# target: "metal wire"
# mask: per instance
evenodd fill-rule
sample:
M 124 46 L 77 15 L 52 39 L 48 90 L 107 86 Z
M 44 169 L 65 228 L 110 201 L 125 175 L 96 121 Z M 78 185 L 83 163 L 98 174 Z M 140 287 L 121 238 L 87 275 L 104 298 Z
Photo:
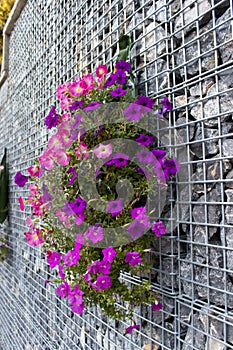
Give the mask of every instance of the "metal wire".
M 233 237 L 231 192 L 233 187 L 231 171 L 233 159 L 230 141 L 233 135 L 232 121 L 233 105 L 232 55 L 233 49 L 232 2 L 228 0 L 103 0 L 61 1 L 28 0 L 11 34 L 9 49 L 9 77 L 0 90 L 0 108 L 1 149 L 7 146 L 10 175 L 10 210 L 9 221 L 1 225 L 0 232 L 9 242 L 11 253 L 7 261 L 1 265 L 0 304 L 0 350 L 92 349 L 117 350 L 139 349 L 149 350 L 228 350 L 233 348 L 232 324 L 233 318 Z M 56 87 L 86 71 L 94 71 L 98 64 L 105 63 L 112 66 L 117 54 L 117 42 L 122 33 L 130 34 L 133 42 L 132 59 L 139 94 L 146 94 L 158 101 L 165 95 L 173 102 L 173 111 L 167 117 L 170 131 L 180 134 L 179 144 L 169 141 L 168 148 L 175 151 L 179 145 L 186 149 L 186 156 L 182 164 L 187 170 L 186 179 L 177 177 L 177 185 L 171 182 L 167 203 L 167 215 L 164 220 L 171 221 L 175 203 L 179 209 L 177 216 L 178 226 L 174 231 L 158 240 L 149 256 L 152 270 L 142 278 L 149 279 L 155 291 L 159 292 L 164 309 L 155 314 L 148 305 L 135 309 L 135 318 L 142 328 L 131 335 L 124 335 L 124 330 L 128 323 L 108 320 L 99 308 L 90 308 L 82 317 L 72 314 L 67 303 L 56 297 L 55 285 L 44 282 L 56 276 L 56 271 L 49 270 L 44 254 L 39 249 L 28 246 L 24 238 L 25 218 L 30 212 L 29 207 L 24 214 L 19 209 L 17 199 L 20 195 L 26 198 L 27 190 L 16 188 L 13 179 L 15 171 L 27 169 L 41 152 L 46 144 L 48 136 L 44 123 L 44 117 L 55 100 Z M 121 278 L 128 283 L 137 284 L 141 278 L 123 273 Z

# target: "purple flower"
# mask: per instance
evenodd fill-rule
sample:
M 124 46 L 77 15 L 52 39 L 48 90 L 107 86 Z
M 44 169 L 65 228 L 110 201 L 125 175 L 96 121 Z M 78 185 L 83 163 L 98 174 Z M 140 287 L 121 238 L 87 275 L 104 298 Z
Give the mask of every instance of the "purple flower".
M 67 266 L 71 266 L 76 265 L 80 258 L 80 253 L 76 250 L 69 250 L 63 257 L 64 264 Z
M 20 172 L 17 172 L 14 178 L 15 183 L 20 187 L 24 187 L 24 186 L 28 180 L 28 177 L 24 175 Z
M 127 92 L 127 91 L 118 86 L 116 89 L 110 91 L 110 93 L 113 97 L 117 97 L 125 95 Z
M 56 294 L 60 297 L 63 298 L 67 296 L 70 291 L 70 287 L 68 283 L 66 282 L 65 282 L 59 286 L 56 290 Z
M 153 153 L 145 149 L 142 149 L 138 154 L 137 152 L 136 156 L 139 160 L 140 162 L 147 163 L 152 163 L 152 165 L 155 161 L 155 159 Z
M 133 329 L 138 329 L 139 330 L 140 329 L 140 325 L 137 324 L 135 325 L 130 326 L 125 329 L 126 333 L 128 333 L 132 334 Z
M 48 128 L 49 129 L 53 128 L 51 127 L 56 127 L 59 122 L 59 116 L 57 114 L 55 106 L 52 106 L 52 107 L 49 113 L 46 117 L 45 120 L 45 124 Z
M 69 206 L 72 212 L 73 215 L 74 213 L 78 215 L 79 213 L 83 212 L 86 206 L 86 201 L 81 199 L 81 198 L 79 195 L 78 197 L 73 203 L 69 202 L 68 201 L 68 206 Z
M 96 224 L 94 226 L 90 226 L 85 234 L 85 236 L 86 238 L 91 240 L 94 244 L 98 242 L 104 240 L 103 229 L 100 225 Z
M 96 284 L 99 291 L 101 290 L 110 288 L 112 284 L 111 280 L 109 276 L 105 276 L 101 275 L 97 277 Z
M 159 301 L 157 304 L 153 304 L 152 307 L 152 311 L 157 311 L 163 308 L 163 306 Z
M 126 119 L 131 120 L 137 121 L 138 120 L 142 117 L 142 113 L 141 106 L 137 104 L 133 103 L 130 103 L 128 107 L 124 110 L 124 114 L 126 118 Z
M 126 264 L 127 263 L 128 263 L 132 266 L 136 266 L 134 265 L 141 263 L 142 261 L 141 257 L 140 259 L 140 254 L 137 252 L 127 252 L 124 260 Z
M 142 174 L 147 178 L 145 179 L 149 179 L 151 177 L 151 173 L 146 169 L 142 167 L 136 167 L 136 171 Z
M 117 62 L 115 67 L 116 67 L 117 70 L 121 70 L 129 72 L 131 67 L 130 68 L 130 63 L 123 60 L 121 60 Z
M 60 264 L 61 256 L 62 255 L 56 252 L 47 251 L 47 262 L 49 263 L 50 267 L 50 268 L 54 268 L 56 266 Z
M 146 207 L 139 207 L 137 208 L 131 209 L 131 214 L 132 218 L 136 218 L 140 215 L 145 213 L 146 211 Z
M 109 200 L 108 202 L 108 206 L 106 210 L 106 213 L 111 213 L 112 218 L 113 217 L 117 215 L 122 212 L 123 207 L 123 203 L 121 198 L 117 200 Z
M 82 234 L 77 234 L 75 244 L 75 248 L 73 249 L 78 250 L 80 250 L 82 247 L 84 243 L 84 240 Z
M 164 108 L 163 109 L 163 113 L 165 113 L 167 111 L 171 111 L 172 109 L 172 103 L 168 100 L 166 96 L 165 96 L 161 102 L 161 104 L 162 104 Z
M 69 169 L 67 171 L 68 175 L 70 173 L 72 173 L 72 177 L 71 178 L 68 182 L 69 185 L 73 184 L 74 181 L 77 176 L 77 173 L 75 168 L 73 167 L 69 167 Z
M 138 215 L 136 219 L 140 224 L 144 225 L 145 228 L 147 228 L 151 225 L 150 224 L 149 216 L 143 213 L 142 213 Z
M 164 163 L 164 169 L 166 169 L 167 170 L 169 175 L 173 175 L 177 173 L 181 168 L 181 165 L 176 158 L 172 158 L 174 159 L 167 159 Z
M 98 268 L 98 272 L 103 274 L 107 274 L 106 275 L 110 273 L 111 265 L 111 264 L 104 260 L 100 262 L 99 263 Z
M 119 167 L 126 166 L 127 164 L 127 162 L 129 158 L 130 157 L 123 153 L 117 153 L 113 155 L 111 160 L 110 160 L 104 163 L 107 165 L 112 165 L 114 164 L 115 166 L 119 168 Z
M 121 85 L 127 84 L 126 83 L 128 79 L 124 71 L 122 70 L 117 70 L 116 74 L 117 78 L 117 81 L 116 82 Z
M 70 108 L 70 111 L 74 111 L 82 107 L 84 103 L 84 101 L 82 100 L 80 101 L 75 101 Z
M 154 155 L 160 164 L 162 164 L 163 160 L 166 155 L 166 151 L 165 150 L 155 149 L 151 151 Z
M 126 229 L 128 232 L 131 238 L 134 239 L 141 237 L 143 233 L 146 229 L 146 226 L 142 223 L 140 223 L 137 219 L 131 223 Z
M 73 313 L 77 313 L 77 314 L 81 315 L 84 309 L 85 309 L 85 305 L 83 303 L 79 305 L 76 303 L 75 303 L 71 305 L 71 309 Z
M 155 102 L 150 98 L 146 96 L 138 96 L 137 102 L 136 100 L 135 103 L 141 105 L 150 109 L 152 109 L 153 106 Z
M 62 280 L 64 280 L 65 276 L 64 271 L 63 273 L 64 266 L 63 265 L 59 265 L 58 270 L 59 270 L 59 274 Z
M 166 230 L 165 226 L 164 226 L 162 221 L 158 221 L 160 222 L 154 222 L 152 227 L 151 229 L 154 234 L 158 237 L 159 237 L 163 234 L 166 234 Z
M 104 87 L 108 87 L 111 86 L 116 82 L 117 76 L 116 74 L 112 73 L 107 79 L 105 84 Z
M 104 260 L 109 262 L 112 263 L 117 253 L 116 252 L 113 248 L 114 247 L 110 246 L 102 250 L 103 256 L 104 254 Z
M 90 264 L 89 264 L 87 268 L 87 271 L 90 275 L 90 273 L 95 274 L 99 273 L 99 268 L 100 262 L 101 261 L 97 260 L 95 261 L 94 261 Z
M 142 134 L 140 134 L 139 138 L 136 139 L 137 143 L 141 145 L 148 146 L 152 143 L 153 143 L 154 139 L 154 136 L 150 136 Z
M 96 109 L 102 104 L 99 102 L 92 102 L 84 108 L 82 109 L 86 111 L 91 111 Z
M 85 307 L 83 303 L 82 297 L 84 293 L 84 292 L 79 289 L 79 285 L 77 284 L 76 284 L 73 289 L 69 291 L 68 298 L 68 299 L 70 302 L 72 311 L 76 313 L 81 314 L 83 311 Z

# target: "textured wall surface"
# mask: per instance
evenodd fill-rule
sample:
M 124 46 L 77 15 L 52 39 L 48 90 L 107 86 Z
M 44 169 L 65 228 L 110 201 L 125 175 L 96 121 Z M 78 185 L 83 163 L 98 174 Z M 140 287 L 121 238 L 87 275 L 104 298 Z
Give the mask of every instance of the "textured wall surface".
M 10 220 L 0 226 L 1 235 L 9 241 L 11 253 L 9 259 L 0 266 L 0 349 L 5 350 L 91 349 L 128 350 L 229 350 L 233 348 L 233 129 L 233 47 L 232 2 L 228 0 L 81 0 L 28 0 L 11 34 L 9 50 L 9 75 L 0 92 L 0 152 L 7 146 L 10 175 Z M 152 314 L 149 307 L 141 307 L 135 311 L 137 323 L 141 323 L 141 330 L 125 337 L 123 331 L 126 324 L 110 321 L 97 309 L 90 309 L 82 317 L 72 314 L 66 304 L 55 295 L 55 286 L 44 281 L 53 278 L 41 249 L 28 246 L 24 237 L 26 213 L 20 212 L 17 197 L 27 195 L 27 189 L 20 190 L 12 183 L 16 170 L 24 171 L 42 151 L 48 137 L 44 122 L 44 118 L 55 98 L 56 87 L 88 69 L 93 71 L 99 63 L 111 64 L 117 55 L 117 41 L 121 33 L 130 34 L 134 44 L 132 48 L 133 65 L 139 93 L 146 94 L 159 100 L 166 95 L 173 101 L 174 110 L 167 118 L 170 128 L 179 132 L 181 143 L 186 151 L 186 157 L 183 164 L 187 169 L 187 180 L 183 183 L 177 179 L 177 185 L 171 184 L 164 215 L 168 220 L 175 205 L 179 208 L 177 215 L 178 225 L 175 230 L 157 241 L 150 255 L 151 270 L 147 277 L 159 293 L 164 307 L 162 311 Z M 137 283 L 138 277 L 122 275 L 129 283 Z

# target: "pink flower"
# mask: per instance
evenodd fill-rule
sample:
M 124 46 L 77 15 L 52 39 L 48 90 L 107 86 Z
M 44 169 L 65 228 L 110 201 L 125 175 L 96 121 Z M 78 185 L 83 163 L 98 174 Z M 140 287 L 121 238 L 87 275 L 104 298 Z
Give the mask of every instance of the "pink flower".
M 96 74 L 98 78 L 102 78 L 104 76 L 108 73 L 108 67 L 105 65 L 99 65 L 96 69 Z
M 83 94 L 84 92 L 84 90 L 82 86 L 81 85 L 81 80 L 76 80 L 78 81 L 74 81 L 71 85 L 69 91 L 71 95 L 77 97 L 75 96 L 79 96 Z
M 20 210 L 23 211 L 25 207 L 24 204 L 24 202 L 21 196 L 18 198 L 18 201 L 20 206 Z
M 57 295 L 62 298 L 66 297 L 70 291 L 70 287 L 68 283 L 66 282 L 65 282 L 59 286 L 56 290 Z
M 97 277 L 96 282 L 97 289 L 98 291 L 110 288 L 112 284 L 111 280 L 109 276 L 105 276 L 101 275 Z
M 39 177 L 40 172 L 40 168 L 39 165 L 35 165 L 33 166 L 32 166 L 28 168 L 28 173 L 29 171 L 30 176 L 34 176 Z
M 138 216 L 145 213 L 146 211 L 146 207 L 140 207 L 132 209 L 131 210 L 131 214 L 132 218 L 137 218 L 137 216 Z
M 85 234 L 85 236 L 86 238 L 91 240 L 94 244 L 98 242 L 103 240 L 104 238 L 103 232 L 103 228 L 101 226 L 93 225 L 95 226 L 90 226 Z
M 39 193 L 38 186 L 34 184 L 28 184 L 28 186 L 29 190 L 32 195 L 35 195 Z
M 64 96 L 66 94 L 69 92 L 69 86 L 72 84 L 69 82 L 65 83 L 64 85 L 60 85 L 57 89 L 57 91 L 56 95 L 59 100 L 61 100 Z
M 54 251 L 55 252 L 53 252 L 49 250 L 46 252 L 47 258 L 47 262 L 49 263 L 50 267 L 50 268 L 54 268 L 56 266 L 60 264 L 61 256 L 61 254 Z
M 84 240 L 82 234 L 77 234 L 75 244 L 75 248 L 73 249 L 78 250 L 80 250 L 82 247 L 84 243 Z
M 34 223 L 30 216 L 27 216 L 26 219 L 26 225 L 32 230 L 34 227 Z
M 43 154 L 39 157 L 39 161 L 41 166 L 49 170 L 53 169 L 54 163 L 53 155 L 52 155 L 50 150 L 48 149 L 46 149 Z
M 77 157 L 82 159 L 83 160 L 87 158 L 88 158 L 88 147 L 84 142 L 80 142 L 79 146 L 75 149 L 75 153 Z
M 67 154 L 65 150 L 61 148 L 54 151 L 54 155 L 56 158 L 57 163 L 60 165 L 65 166 L 69 164 L 70 157 L 69 154 Z
M 163 234 L 166 234 L 166 230 L 165 226 L 164 226 L 162 221 L 158 221 L 160 222 L 154 222 L 152 228 L 151 227 L 152 232 L 157 236 L 155 237 L 159 237 Z
M 66 110 L 72 106 L 73 102 L 73 100 L 67 96 L 63 96 L 60 103 L 60 106 L 62 110 Z
M 134 325 L 127 327 L 125 331 L 128 333 L 132 334 L 133 329 L 138 329 L 139 330 L 140 329 L 140 325 L 136 324 L 138 325 Z
M 83 77 L 80 82 L 80 85 L 83 89 L 85 94 L 86 93 L 88 92 L 94 88 L 94 79 L 93 75 L 89 73 L 90 74 L 88 74 L 84 76 Z
M 142 258 L 141 260 L 140 255 L 138 252 L 128 252 L 127 251 L 126 256 L 124 260 L 125 262 L 130 264 L 131 266 L 135 266 L 137 264 L 142 262 Z
M 37 246 L 43 243 L 44 242 L 40 235 L 40 233 L 38 229 L 36 229 L 36 230 L 32 232 L 28 232 L 24 233 L 27 239 L 27 243 L 30 245 L 35 246 Z
M 104 256 L 104 260 L 105 260 L 111 263 L 113 262 L 114 258 L 115 257 L 117 253 L 116 252 L 113 248 L 114 247 L 110 246 L 102 250 L 102 252 Z
M 157 311 L 163 308 L 163 306 L 159 301 L 157 304 L 153 304 L 152 307 L 152 311 Z
M 80 253 L 76 250 L 69 250 L 63 257 L 64 264 L 67 266 L 71 266 L 76 265 L 80 258 Z
M 119 214 L 120 214 L 123 209 L 123 203 L 121 198 L 117 200 L 109 200 L 108 202 L 108 206 L 106 210 L 106 213 L 111 213 L 112 218 L 113 217 Z
M 93 150 L 93 152 L 96 156 L 98 158 L 106 158 L 110 156 L 112 152 L 112 144 L 104 145 L 100 143 L 98 147 L 97 148 Z
M 63 265 L 59 265 L 58 269 L 59 273 L 60 276 L 63 281 L 65 277 L 64 271 L 63 273 L 64 267 Z

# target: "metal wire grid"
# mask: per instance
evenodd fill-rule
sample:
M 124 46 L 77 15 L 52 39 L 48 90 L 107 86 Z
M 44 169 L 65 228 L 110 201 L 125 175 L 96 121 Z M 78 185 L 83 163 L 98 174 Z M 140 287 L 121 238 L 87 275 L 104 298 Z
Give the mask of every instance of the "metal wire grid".
M 66 304 L 56 298 L 55 287 L 49 284 L 43 286 L 43 281 L 52 278 L 42 255 L 38 250 L 27 246 L 21 232 L 25 232 L 24 217 L 17 207 L 17 197 L 27 193 L 17 190 L 11 181 L 11 212 L 10 221 L 12 233 L 8 235 L 12 250 L 12 259 L 3 268 L 1 303 L 2 308 L 1 319 L 3 349 L 185 349 L 210 349 L 219 342 L 224 350 L 232 346 L 227 329 L 232 317 L 228 309 L 232 295 L 227 279 L 231 271 L 227 264 L 231 251 L 224 230 L 231 230 L 232 226 L 225 221 L 225 208 L 230 205 L 224 194 L 226 166 L 230 167 L 229 157 L 223 153 L 223 143 L 230 129 L 221 124 L 233 110 L 222 109 L 224 97 L 232 93 L 232 88 L 220 85 L 224 77 L 231 68 L 232 59 L 224 62 L 219 52 L 225 50 L 232 41 L 232 33 L 223 39 L 217 36 L 217 32 L 232 20 L 232 10 L 225 22 L 216 20 L 231 6 L 230 1 L 208 2 L 209 6 L 204 9 L 202 1 L 190 1 L 83 1 L 79 3 L 75 1 L 35 1 L 29 0 L 10 38 L 10 75 L 7 82 L 9 96 L 1 117 L 6 128 L 2 143 L 8 147 L 11 176 L 18 169 L 25 170 L 41 152 L 47 140 L 47 135 L 43 126 L 43 118 L 54 99 L 56 86 L 86 69 L 92 70 L 101 62 L 111 63 L 117 52 L 117 41 L 121 33 L 130 33 L 134 42 L 132 52 L 139 93 L 145 93 L 160 99 L 165 93 L 174 99 L 175 112 L 168 117 L 171 128 L 181 131 L 183 143 L 187 149 L 187 164 L 189 168 L 186 195 L 178 192 L 178 202 L 185 211 L 179 219 L 178 238 L 175 233 L 158 241 L 150 257 L 153 264 L 149 278 L 160 293 L 165 309 L 156 315 L 146 308 L 139 308 L 135 314 L 138 322 L 142 324 L 142 330 L 124 338 L 122 331 L 125 326 L 106 319 L 99 309 L 90 310 L 83 318 L 72 316 Z M 213 223 L 208 215 L 211 205 L 217 205 L 221 213 L 221 221 Z M 217 151 L 212 158 L 206 156 L 206 146 L 215 137 Z M 209 254 L 216 250 L 223 257 L 221 266 L 212 264 Z M 217 162 L 218 179 L 209 179 L 207 169 Z M 212 284 L 213 273 L 218 273 L 224 283 L 218 288 Z M 220 195 L 211 199 L 208 191 L 218 183 Z M 206 113 L 206 105 L 209 101 L 216 104 L 217 112 Z M 213 318 L 223 329 L 222 335 L 213 333 Z M 203 221 L 196 218 L 192 212 L 199 207 L 204 212 Z M 212 228 L 215 239 L 221 230 L 222 242 L 207 239 Z M 216 130 L 216 134 L 206 134 L 206 121 Z M 122 275 L 129 283 L 138 283 L 137 277 Z M 202 169 L 199 177 L 192 176 L 192 169 Z M 205 233 L 199 239 L 196 232 L 201 226 Z M 201 317 L 205 317 L 205 326 L 197 323 Z M 196 47 L 195 57 L 190 54 L 190 47 Z M 210 25 L 202 33 L 203 21 Z M 206 37 L 212 39 L 208 48 L 205 44 Z M 217 88 L 208 95 L 211 83 Z M 193 117 L 196 105 L 199 113 L 197 118 Z M 204 197 L 200 204 L 197 200 L 201 192 Z M 199 133 L 199 138 L 193 137 L 195 128 Z M 206 275 L 204 282 L 196 277 Z M 186 16 L 192 10 L 192 19 Z M 201 339 L 200 343 L 196 344 L 196 338 Z M 185 270 L 183 264 L 190 268 Z M 193 36 L 188 37 L 190 30 Z

